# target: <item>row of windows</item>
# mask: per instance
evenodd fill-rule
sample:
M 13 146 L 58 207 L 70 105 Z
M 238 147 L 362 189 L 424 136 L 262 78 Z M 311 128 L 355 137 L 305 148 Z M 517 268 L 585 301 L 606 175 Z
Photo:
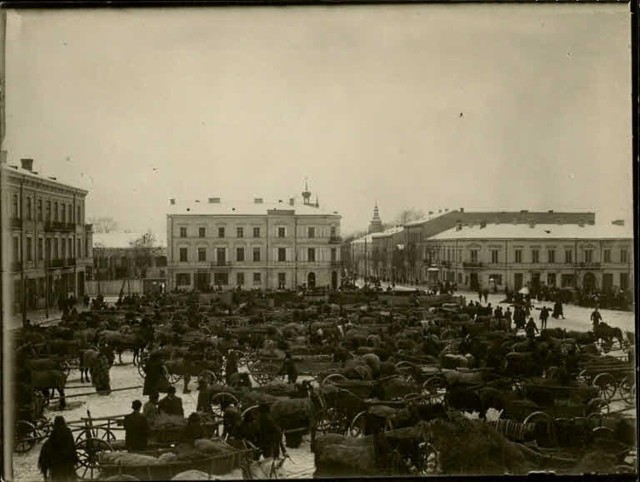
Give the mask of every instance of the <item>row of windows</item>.
M 540 263 L 540 250 L 536 249 L 531 249 L 530 254 L 530 263 Z M 491 263 L 501 263 L 500 250 L 494 249 L 490 250 Z M 588 263 L 592 263 L 594 259 L 592 249 L 585 249 L 583 252 L 583 262 Z M 523 263 L 523 249 L 514 249 L 514 263 Z M 551 249 L 547 251 L 547 263 L 558 263 L 555 250 Z M 568 249 L 564 251 L 564 263 L 573 263 L 573 250 Z M 628 263 L 628 253 L 627 249 L 621 249 L 619 255 L 619 263 Z M 477 263 L 479 259 L 479 250 L 469 250 L 471 263 Z M 608 263 L 612 263 L 611 249 L 607 249 L 603 251 L 603 262 Z
M 558 280 L 558 273 L 546 273 L 546 285 L 550 287 L 558 287 L 558 281 L 560 282 L 559 287 L 566 288 L 575 286 L 575 278 L 574 274 L 564 273 L 560 275 Z M 602 273 L 602 289 L 605 290 L 612 288 L 614 285 L 614 273 Z M 628 289 L 629 283 L 629 273 L 619 273 L 618 278 L 619 283 L 618 287 L 624 290 Z M 503 284 L 503 279 L 502 274 L 495 273 L 497 274 L 489 274 L 488 278 L 499 286 Z M 522 285 L 524 281 L 524 273 L 515 273 L 514 278 L 517 285 Z M 458 278 L 461 279 L 462 274 L 458 272 Z M 538 278 L 535 278 L 538 282 L 542 281 Z
M 277 227 L 277 238 L 287 238 L 286 227 Z M 217 227 L 217 238 L 226 238 L 226 227 Z M 236 227 L 236 238 L 245 238 L 245 227 Z M 307 227 L 307 238 L 316 238 L 316 227 Z M 261 227 L 253 227 L 252 230 L 253 238 L 261 238 Z M 206 238 L 206 227 L 198 227 L 198 238 Z M 188 228 L 183 226 L 184 227 L 180 227 L 180 237 L 184 238 L 188 237 Z M 337 231 L 335 226 L 331 226 L 331 236 L 335 238 Z
M 178 273 L 176 276 L 176 286 L 191 286 L 191 273 Z M 215 273 L 213 281 L 213 285 L 229 285 L 229 276 L 225 273 Z M 252 275 L 253 285 L 262 285 L 262 272 L 254 272 Z M 236 286 L 245 286 L 245 273 L 239 272 L 241 273 L 236 273 Z M 278 273 L 278 283 L 281 287 L 286 284 L 286 273 Z
M 197 262 L 207 262 L 207 247 L 197 247 Z M 226 263 L 226 248 L 216 248 L 216 259 L 219 264 Z M 179 262 L 189 262 L 188 247 L 179 247 Z M 243 246 L 236 248 L 236 262 L 242 262 L 246 261 L 245 250 Z M 252 251 L 252 258 L 253 262 L 260 262 L 262 257 L 261 254 L 263 250 L 259 247 L 254 247 Z M 287 248 L 278 248 L 277 253 L 277 261 L 282 262 L 287 261 Z M 307 262 L 316 262 L 316 248 L 307 248 Z M 331 261 L 337 261 L 337 248 L 331 248 Z
M 20 208 L 19 198 L 18 194 L 14 194 L 12 200 L 12 210 L 11 214 L 13 218 L 24 218 L 28 220 L 49 221 L 67 223 L 74 223 L 81 224 L 82 215 L 81 206 L 77 205 L 75 214 L 71 204 L 47 201 L 44 203 L 43 199 L 37 199 L 35 203 L 35 215 L 33 211 L 34 208 L 31 196 L 26 197 L 24 211 L 22 214 Z
M 68 257 L 82 257 L 82 242 L 77 238 L 75 246 L 72 238 L 60 238 L 46 239 L 46 252 L 45 249 L 45 240 L 42 238 L 38 238 L 36 247 L 32 237 L 26 237 L 25 256 L 27 262 L 34 260 L 34 256 L 39 260 L 44 260 L 45 252 L 48 253 L 48 258 L 52 260 L 65 259 Z M 13 237 L 13 259 L 17 261 L 21 261 L 20 252 L 20 241 L 18 237 Z M 88 242 L 86 239 L 84 252 L 88 253 Z M 38 249 L 34 254 L 34 247 Z

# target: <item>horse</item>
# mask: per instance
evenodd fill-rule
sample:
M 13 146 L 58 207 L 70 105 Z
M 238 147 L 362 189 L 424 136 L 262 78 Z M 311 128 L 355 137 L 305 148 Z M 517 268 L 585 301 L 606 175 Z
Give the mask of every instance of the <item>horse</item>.
M 593 331 L 594 336 L 596 340 L 601 342 L 605 345 L 611 346 L 614 340 L 618 341 L 620 348 L 624 347 L 624 339 L 622 331 L 619 327 L 612 327 L 603 322 L 599 322 L 595 327 Z
M 123 364 L 121 356 L 123 352 L 129 350 L 133 351 L 133 364 L 136 365 L 139 361 L 141 354 L 147 344 L 147 342 L 141 334 L 139 330 L 134 330 L 134 332 L 130 334 L 125 334 L 120 331 L 108 330 L 103 330 L 98 335 L 99 345 L 107 344 L 113 347 L 116 354 L 118 354 L 119 364 Z
M 101 354 L 96 348 L 91 348 L 86 350 L 82 350 L 79 357 L 80 363 L 81 383 L 88 382 L 86 383 L 91 383 L 89 374 L 97 362 Z M 113 349 L 106 349 L 106 355 L 111 367 L 115 360 L 115 355 Z
M 64 388 L 66 384 L 67 374 L 60 370 L 51 369 L 39 371 L 35 370 L 31 372 L 31 382 L 34 389 L 42 392 L 46 399 L 49 400 L 52 396 L 56 389 L 60 396 L 60 400 L 59 405 L 62 410 L 66 407 Z

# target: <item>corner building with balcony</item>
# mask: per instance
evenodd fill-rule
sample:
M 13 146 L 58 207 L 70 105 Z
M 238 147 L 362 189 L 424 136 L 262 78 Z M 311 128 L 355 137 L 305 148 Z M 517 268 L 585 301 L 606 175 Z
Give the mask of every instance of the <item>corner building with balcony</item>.
M 85 272 L 92 263 L 92 236 L 91 225 L 85 225 L 85 201 L 88 191 L 59 182 L 55 177 L 46 177 L 33 170 L 33 159 L 22 159 L 20 166 L 8 164 L 2 159 L 2 222 L 9 261 L 4 268 L 10 275 L 4 279 L 13 280 L 9 285 L 14 313 L 37 309 L 56 308 L 59 297 L 72 295 L 77 298 L 85 295 Z
M 310 203 L 310 193 L 305 189 L 302 202 L 298 203 L 294 197 L 285 202 L 267 203 L 261 198 L 254 199 L 253 203 L 223 203 L 220 198 L 209 198 L 206 203 L 197 201 L 189 205 L 181 205 L 172 199 L 167 220 L 168 289 L 207 291 L 212 288 L 232 289 L 239 287 L 243 289 L 294 289 L 303 285 L 309 288 L 322 287 L 337 289 L 340 284 L 340 216 L 337 212 L 320 209 L 318 202 Z

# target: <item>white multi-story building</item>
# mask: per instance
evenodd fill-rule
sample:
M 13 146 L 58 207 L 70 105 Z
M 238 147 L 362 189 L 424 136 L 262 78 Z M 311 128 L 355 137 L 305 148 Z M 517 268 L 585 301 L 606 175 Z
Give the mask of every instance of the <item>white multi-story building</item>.
M 261 198 L 254 199 L 253 203 L 222 202 L 221 198 L 210 198 L 205 202 L 197 201 L 187 206 L 172 200 L 167 220 L 168 289 L 198 290 L 205 291 L 211 287 L 255 289 L 294 289 L 299 286 L 337 288 L 340 283 L 340 215 L 335 211 L 326 211 L 310 201 L 311 194 L 306 188 L 301 203 L 292 198 L 285 202 L 267 203 Z
M 626 291 L 631 290 L 633 267 L 633 232 L 624 223 L 617 221 L 609 225 L 571 224 L 491 224 L 481 223 L 469 226 L 458 226 L 430 237 L 427 241 L 440 271 L 440 280 L 454 282 L 460 287 L 475 289 L 479 287 L 493 287 L 517 290 L 525 286 L 545 285 L 549 287 L 575 288 L 587 291 L 605 291 L 616 288 Z
M 10 247 L 7 251 L 10 263 L 6 263 L 4 269 L 8 271 L 13 282 L 8 284 L 12 295 L 14 312 L 57 306 L 57 298 L 71 296 L 82 297 L 85 293 L 85 272 L 92 264 L 92 238 L 91 225 L 85 225 L 85 199 L 88 192 L 61 182 L 55 178 L 44 176 L 33 170 L 33 159 L 21 159 L 21 165 L 9 165 L 3 160 L 1 167 L 2 177 L 2 218 L 6 244 Z

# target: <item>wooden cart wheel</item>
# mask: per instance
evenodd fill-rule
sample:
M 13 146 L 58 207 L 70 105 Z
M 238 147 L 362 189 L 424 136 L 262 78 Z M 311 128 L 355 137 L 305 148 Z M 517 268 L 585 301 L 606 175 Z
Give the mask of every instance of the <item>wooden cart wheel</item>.
M 577 380 L 583 382 L 587 384 L 590 384 L 591 380 L 592 377 L 591 377 L 589 372 L 588 369 L 585 369 L 581 370 L 577 377 Z
M 524 419 L 523 423 L 526 427 L 527 424 L 533 424 L 544 423 L 546 428 L 546 433 L 549 438 L 552 439 L 554 438 L 554 422 L 552 418 L 546 413 L 541 411 L 536 411 L 531 413 Z
M 116 439 L 115 435 L 110 429 L 100 426 L 96 426 L 89 428 L 84 428 L 79 431 L 75 441 L 76 445 L 85 440 L 90 439 L 97 439 L 105 441 L 111 444 Z
M 367 411 L 361 411 L 354 417 L 350 424 L 348 434 L 352 437 L 364 437 L 365 431 L 365 427 Z
M 339 373 L 335 373 L 329 375 L 324 378 L 321 384 L 322 385 L 332 384 L 338 381 L 345 381 L 347 380 L 345 376 Z
M 199 374 L 198 379 L 198 381 L 202 381 L 201 380 L 205 381 L 210 385 L 211 385 L 217 382 L 218 378 L 214 372 L 210 370 L 204 370 Z
M 42 391 L 38 389 L 34 389 L 34 398 L 40 402 L 42 407 L 48 407 L 50 403 L 50 397 L 44 396 L 43 392 Z M 51 396 L 51 392 L 49 395 Z
M 148 360 L 149 356 L 146 352 L 140 355 L 138 361 L 137 368 L 139 375 L 143 378 L 147 377 L 146 376 L 146 364 Z
M 224 410 L 230 405 L 239 406 L 239 402 L 237 398 L 232 394 L 227 392 L 222 392 L 214 395 L 211 399 L 211 407 L 212 411 L 216 416 L 220 417 L 224 417 Z
M 182 375 L 174 373 L 171 373 L 167 367 L 163 365 L 163 370 L 165 377 L 171 385 L 175 385 L 176 384 L 182 379 Z
M 599 389 L 601 397 L 606 401 L 608 401 L 612 399 L 616 391 L 617 387 L 615 379 L 608 373 L 602 373 L 597 375 L 594 379 L 592 383 L 593 386 Z
M 243 421 L 247 415 L 256 411 L 259 407 L 258 405 L 254 405 L 247 408 L 241 414 Z
M 76 444 L 75 448 L 78 459 L 78 463 L 76 467 L 76 474 L 80 479 L 87 480 L 95 479 L 99 474 L 99 453 L 113 450 L 109 443 L 101 439 L 90 438 L 88 439 L 82 440 Z
M 14 435 L 14 451 L 21 454 L 29 452 L 35 445 L 38 439 L 36 428 L 32 423 L 24 420 L 20 420 L 16 423 Z
M 629 378 L 625 377 L 620 382 L 618 386 L 618 391 L 623 401 L 629 404 L 634 404 L 636 397 L 635 388 L 635 384 L 633 380 L 629 380 Z
M 441 472 L 440 461 L 440 454 L 433 444 L 425 441 L 418 444 L 417 460 L 412 460 L 413 466 L 409 468 L 412 475 L 421 476 L 433 475 Z
M 328 433 L 332 433 L 345 434 L 347 427 L 347 422 L 344 416 L 343 416 L 334 408 L 328 408 L 325 412 L 324 416 L 318 423 L 317 430 L 324 434 Z
M 422 386 L 422 392 L 425 396 L 429 397 L 430 403 L 442 403 L 444 400 L 446 392 L 446 384 L 442 377 L 437 375 L 431 377 L 424 382 Z

